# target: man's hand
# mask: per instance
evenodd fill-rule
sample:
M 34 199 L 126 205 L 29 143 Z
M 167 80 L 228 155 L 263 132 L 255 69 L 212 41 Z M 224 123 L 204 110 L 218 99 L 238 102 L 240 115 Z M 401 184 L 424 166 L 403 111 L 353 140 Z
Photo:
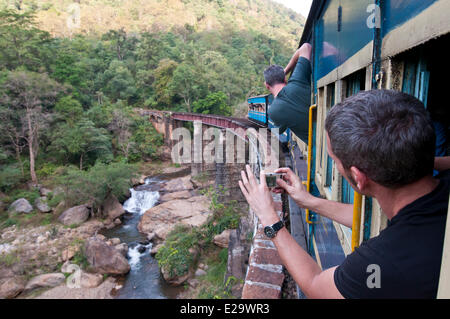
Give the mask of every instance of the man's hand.
M 294 69 L 297 62 L 300 57 L 303 57 L 310 61 L 311 59 L 312 50 L 312 46 L 308 43 L 304 43 L 300 48 L 296 50 L 288 64 L 285 68 L 284 70 L 286 75 Z
M 280 168 L 275 171 L 277 173 L 285 173 L 284 180 L 278 178 L 277 181 L 278 187 L 274 189 L 274 193 L 279 193 L 286 192 L 300 207 L 305 208 L 309 208 L 310 201 L 314 199 L 314 196 L 307 192 L 299 177 L 289 168 Z
M 242 182 L 240 179 L 239 184 L 241 190 L 251 208 L 255 213 L 263 226 L 271 225 L 279 221 L 279 218 L 276 213 L 272 196 L 270 191 L 266 183 L 264 172 L 261 170 L 260 177 L 260 183 L 258 183 L 248 164 L 246 167 L 246 173 L 241 171 Z

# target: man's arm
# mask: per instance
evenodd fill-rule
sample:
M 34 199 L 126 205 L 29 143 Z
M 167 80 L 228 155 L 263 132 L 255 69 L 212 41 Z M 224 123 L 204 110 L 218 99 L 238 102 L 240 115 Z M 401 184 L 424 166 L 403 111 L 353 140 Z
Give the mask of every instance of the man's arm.
M 294 279 L 308 298 L 343 298 L 336 286 L 334 282 L 334 272 L 336 267 L 322 271 L 314 259 L 303 250 L 289 233 L 286 228 L 282 228 L 277 234 L 273 240 L 282 261 Z M 247 173 L 241 172 L 242 181 L 239 181 L 239 186 L 250 206 L 257 216 L 264 227 L 280 221 L 275 211 L 272 196 L 266 184 L 264 172 L 261 172 L 260 179 L 261 183 L 257 182 L 248 165 L 246 168 Z
M 446 156 L 444 157 L 435 157 L 434 165 L 434 169 L 440 172 L 450 169 L 450 156 Z
M 284 191 L 301 207 L 315 212 L 322 216 L 333 220 L 350 228 L 352 227 L 353 217 L 353 204 L 346 204 L 316 197 L 307 192 L 299 177 L 289 168 L 281 168 L 275 171 L 278 173 L 285 173 L 285 180 L 277 180 L 278 185 L 281 189 L 275 189 L 274 192 L 279 192 Z
M 292 71 L 295 67 L 297 63 L 299 58 L 302 57 L 307 58 L 305 59 L 310 60 L 311 56 L 312 48 L 310 44 L 308 43 L 304 43 L 293 55 L 287 66 L 285 67 L 284 71 L 286 75 Z

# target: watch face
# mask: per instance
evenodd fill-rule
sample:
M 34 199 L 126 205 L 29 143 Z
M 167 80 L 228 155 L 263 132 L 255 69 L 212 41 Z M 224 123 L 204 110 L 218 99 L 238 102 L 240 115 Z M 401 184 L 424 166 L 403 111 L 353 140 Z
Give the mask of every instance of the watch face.
M 267 237 L 272 238 L 275 236 L 275 232 L 272 227 L 268 226 L 267 225 L 264 229 L 264 232 Z

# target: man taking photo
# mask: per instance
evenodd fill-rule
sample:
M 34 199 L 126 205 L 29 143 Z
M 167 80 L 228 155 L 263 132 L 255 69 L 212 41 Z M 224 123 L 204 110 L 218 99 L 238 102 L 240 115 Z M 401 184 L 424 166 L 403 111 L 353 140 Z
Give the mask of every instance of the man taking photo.
M 436 298 L 438 286 L 448 206 L 450 181 L 446 178 L 433 178 L 433 168 L 444 170 L 450 168 L 447 159 L 443 158 L 435 163 L 434 155 L 435 137 L 432 122 L 423 105 L 418 99 L 400 92 L 384 90 L 372 90 L 359 93 L 334 106 L 328 114 L 325 125 L 328 153 L 335 162 L 338 170 L 357 192 L 375 198 L 389 221 L 387 227 L 379 235 L 364 242 L 338 266 L 323 270 L 318 265 L 295 241 L 285 227 L 281 227 L 272 239 L 284 264 L 307 298 Z M 300 207 L 307 208 L 348 227 L 352 227 L 352 206 L 315 197 L 306 192 L 299 178 L 289 168 L 282 168 L 277 171 L 286 173 L 285 180 L 277 180 L 278 186 L 292 197 Z M 263 226 L 272 226 L 279 222 L 270 191 L 266 185 L 262 171 L 259 184 L 248 166 L 246 173 L 242 172 L 242 179 L 239 183 L 242 192 Z M 367 283 L 374 264 L 380 272 L 380 282 L 375 286 Z

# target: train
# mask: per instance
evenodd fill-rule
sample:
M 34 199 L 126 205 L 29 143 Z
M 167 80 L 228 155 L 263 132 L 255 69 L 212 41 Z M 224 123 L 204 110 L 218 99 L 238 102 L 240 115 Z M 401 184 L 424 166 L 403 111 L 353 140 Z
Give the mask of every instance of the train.
M 278 128 L 270 117 L 268 112 L 270 105 L 273 100 L 273 94 L 268 94 L 264 95 L 260 95 L 247 98 L 248 110 L 247 119 L 256 124 L 263 127 L 268 127 L 277 137 L 281 143 L 281 145 L 288 147 L 289 143 L 291 139 L 291 132 L 289 128 L 284 131 L 280 133 L 273 129 Z
M 306 182 L 308 191 L 317 196 L 354 205 L 353 227 L 349 228 L 310 211 L 301 209 L 301 223 L 291 223 L 291 233 L 306 233 L 305 247 L 323 269 L 338 265 L 357 247 L 364 241 L 379 234 L 387 225 L 388 221 L 376 200 L 356 193 L 338 171 L 334 162 L 328 155 L 324 127 L 327 112 L 337 103 L 362 90 L 377 89 L 393 89 L 413 95 L 422 101 L 434 120 L 441 123 L 440 128 L 449 137 L 450 110 L 447 106 L 445 79 L 448 75 L 449 63 L 445 50 L 450 42 L 450 0 L 314 0 L 309 13 L 299 45 L 310 43 L 313 48 L 311 61 L 312 73 L 309 143 L 304 143 L 292 131 L 280 137 L 280 141 L 289 144 L 289 153 L 294 171 L 300 176 L 300 161 L 307 160 L 307 175 Z M 248 98 L 248 119 L 272 128 L 273 124 L 267 114 L 272 99 L 268 94 Z M 450 241 L 450 230 L 447 226 L 438 298 L 450 298 L 450 263 L 449 253 Z M 449 155 L 448 145 L 440 144 L 439 156 Z

